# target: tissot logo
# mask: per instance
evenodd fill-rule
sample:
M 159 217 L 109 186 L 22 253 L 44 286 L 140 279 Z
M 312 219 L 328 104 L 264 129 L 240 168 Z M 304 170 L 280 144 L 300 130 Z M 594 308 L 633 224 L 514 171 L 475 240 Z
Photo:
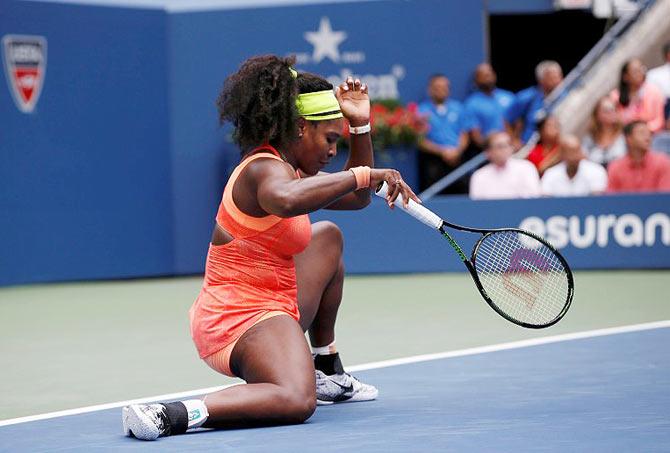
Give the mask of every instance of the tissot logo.
M 400 64 L 394 64 L 386 73 L 376 74 L 356 72 L 347 66 L 365 63 L 367 54 L 360 50 L 350 50 L 350 38 L 353 40 L 346 31 L 333 26 L 329 17 L 322 17 L 316 30 L 312 29 L 303 33 L 303 37 L 312 47 L 312 52 L 289 52 L 296 55 L 297 65 L 317 65 L 329 61 L 339 66 L 338 73 L 327 75 L 326 78 L 334 85 L 339 85 L 346 77 L 350 76 L 361 79 L 368 85 L 370 97 L 374 99 L 387 98 L 399 98 L 398 82 L 405 77 L 405 67 Z M 320 72 L 317 68 L 316 72 Z
M 47 43 L 45 38 L 40 36 L 14 35 L 5 35 L 2 40 L 3 59 L 6 77 L 10 91 L 19 110 L 25 113 L 29 113 L 33 111 L 40 96 L 46 70 L 47 52 Z

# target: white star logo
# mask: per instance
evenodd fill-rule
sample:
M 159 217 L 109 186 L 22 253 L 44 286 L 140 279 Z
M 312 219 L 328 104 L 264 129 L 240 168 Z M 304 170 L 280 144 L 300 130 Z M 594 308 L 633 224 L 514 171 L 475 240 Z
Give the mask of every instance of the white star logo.
M 346 33 L 342 31 L 333 31 L 328 17 L 322 17 L 320 23 L 319 28 L 317 32 L 304 32 L 304 38 L 314 46 L 312 58 L 315 63 L 319 63 L 325 57 L 329 58 L 335 63 L 339 62 L 340 58 L 338 47 L 347 37 Z

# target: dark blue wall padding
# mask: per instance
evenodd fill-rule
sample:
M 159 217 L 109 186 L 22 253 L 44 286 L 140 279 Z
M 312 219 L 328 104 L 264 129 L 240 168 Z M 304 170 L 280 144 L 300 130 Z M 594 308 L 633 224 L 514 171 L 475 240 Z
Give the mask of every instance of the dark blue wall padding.
M 462 98 L 467 94 L 471 69 L 484 57 L 482 2 L 400 1 L 396 0 L 240 9 L 173 12 L 160 8 L 148 9 L 47 2 L 0 0 L 0 35 L 39 35 L 47 40 L 47 63 L 42 94 L 33 113 L 21 113 L 12 100 L 5 70 L 0 77 L 0 166 L 0 285 L 65 280 L 135 277 L 201 272 L 214 216 L 228 173 L 240 156 L 228 139 L 230 130 L 219 128 L 215 101 L 224 79 L 248 56 L 264 53 L 299 54 L 299 68 L 339 79 L 349 72 L 363 77 L 380 97 L 397 96 L 405 100 L 421 100 L 428 75 L 443 71 L 451 77 L 454 97 Z M 337 55 L 314 59 L 314 46 L 305 39 L 305 33 L 319 31 L 325 18 L 333 31 L 346 33 L 346 39 L 339 44 Z

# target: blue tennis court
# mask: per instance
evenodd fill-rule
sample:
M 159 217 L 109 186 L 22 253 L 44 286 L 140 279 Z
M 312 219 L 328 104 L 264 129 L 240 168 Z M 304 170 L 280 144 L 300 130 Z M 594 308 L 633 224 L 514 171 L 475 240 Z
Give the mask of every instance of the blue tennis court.
M 549 340 L 543 344 L 493 347 L 490 352 L 477 351 L 429 360 L 418 358 L 416 362 L 361 370 L 356 374 L 380 388 L 380 398 L 373 402 L 319 407 L 313 417 L 304 425 L 268 428 L 201 432 L 161 439 L 152 443 L 126 438 L 121 433 L 119 408 L 0 427 L 0 449 L 4 451 L 101 451 L 128 448 L 170 451 L 200 450 L 265 451 L 328 450 L 376 451 L 668 451 L 670 447 L 670 355 L 666 352 L 670 339 L 670 323 L 662 322 L 639 327 L 643 330 L 570 339 Z

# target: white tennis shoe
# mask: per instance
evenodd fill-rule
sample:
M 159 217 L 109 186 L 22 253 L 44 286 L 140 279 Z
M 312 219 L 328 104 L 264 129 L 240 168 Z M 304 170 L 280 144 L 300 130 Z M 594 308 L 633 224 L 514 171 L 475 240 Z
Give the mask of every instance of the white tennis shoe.
M 374 386 L 360 382 L 357 378 L 345 372 L 340 374 L 328 375 L 319 370 L 315 370 L 316 376 L 316 392 L 318 405 L 327 405 L 335 403 L 368 401 L 376 399 L 378 395 L 378 390 Z
M 169 424 L 165 408 L 162 404 L 153 404 L 149 405 L 143 404 L 136 404 L 123 407 L 122 412 L 122 418 L 124 433 L 126 436 L 133 437 L 143 440 L 155 440 L 159 437 L 169 435 Z

